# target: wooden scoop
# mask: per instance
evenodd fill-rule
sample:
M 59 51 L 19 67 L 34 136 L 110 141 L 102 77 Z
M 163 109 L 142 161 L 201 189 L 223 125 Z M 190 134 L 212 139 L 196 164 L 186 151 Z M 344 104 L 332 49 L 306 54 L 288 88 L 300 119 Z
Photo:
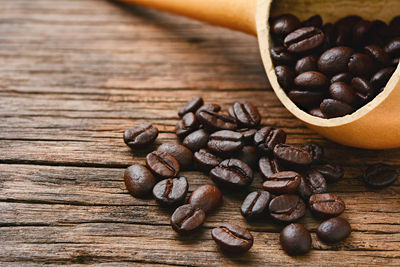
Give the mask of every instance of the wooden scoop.
M 306 19 L 313 15 L 320 14 L 324 22 L 334 22 L 348 15 L 359 15 L 369 20 L 379 19 L 388 22 L 395 16 L 400 14 L 400 0 L 254 0 L 120 0 L 125 2 L 132 3 L 186 16 L 213 24 L 237 30 L 258 36 L 259 44 L 262 58 L 267 75 L 274 91 L 281 102 L 290 112 L 308 126 L 327 138 L 342 144 L 355 147 L 377 149 L 396 148 L 400 147 L 400 67 L 398 67 L 383 91 L 373 100 L 352 114 L 340 118 L 324 119 L 312 116 L 298 108 L 288 97 L 277 81 L 269 51 L 272 43 L 269 33 L 268 19 L 279 14 L 288 13 L 294 14 L 302 20 Z

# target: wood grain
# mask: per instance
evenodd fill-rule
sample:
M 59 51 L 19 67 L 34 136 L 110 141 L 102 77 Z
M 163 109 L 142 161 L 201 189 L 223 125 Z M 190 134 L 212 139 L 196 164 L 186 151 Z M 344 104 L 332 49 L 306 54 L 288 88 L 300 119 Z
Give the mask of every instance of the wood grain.
M 400 168 L 400 150 L 374 151 L 351 149 L 327 141 L 302 125 L 285 110 L 274 95 L 264 74 L 256 41 L 253 37 L 205 25 L 185 19 L 142 9 L 123 6 L 107 1 L 81 0 L 36 0 L 2 0 L 0 11 L 0 241 L 0 265 L 14 266 L 27 265 L 81 265 L 112 266 L 139 265 L 180 265 L 184 266 L 261 265 L 400 265 L 400 182 L 384 190 L 368 190 L 358 178 L 367 164 L 384 161 Z M 313 233 L 313 250 L 308 256 L 292 258 L 283 253 L 277 241 L 282 227 L 266 218 L 249 224 L 241 217 L 238 208 L 247 193 L 260 187 L 261 179 L 258 174 L 252 186 L 242 193 L 224 192 L 224 206 L 208 217 L 203 230 L 190 237 L 178 238 L 169 225 L 170 210 L 163 210 L 151 199 L 135 199 L 128 194 L 123 183 L 123 170 L 132 163 L 142 163 L 146 153 L 132 153 L 124 144 L 121 137 L 125 129 L 139 122 L 153 122 L 161 131 L 157 144 L 177 141 L 173 133 L 179 107 L 195 95 L 201 95 L 209 103 L 221 103 L 225 109 L 237 100 L 246 99 L 255 103 L 263 115 L 263 123 L 282 128 L 289 133 L 289 144 L 316 142 L 326 146 L 326 157 L 345 166 L 346 178 L 328 189 L 336 192 L 346 201 L 347 209 L 344 215 L 351 223 L 353 230 L 351 237 L 339 244 L 328 246 L 318 241 L 314 233 L 319 222 L 308 215 L 301 220 Z M 225 221 L 234 222 L 247 228 L 254 234 L 255 244 L 250 252 L 234 259 L 221 254 L 210 237 L 210 230 Z M 194 171 L 182 173 L 189 179 L 191 192 L 202 184 L 212 183 L 206 175 Z

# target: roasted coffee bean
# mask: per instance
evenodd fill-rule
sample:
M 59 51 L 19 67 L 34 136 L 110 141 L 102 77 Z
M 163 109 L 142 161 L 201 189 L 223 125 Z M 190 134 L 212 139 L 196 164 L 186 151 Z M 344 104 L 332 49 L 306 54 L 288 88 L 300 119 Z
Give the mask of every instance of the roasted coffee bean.
M 343 240 L 349 236 L 351 232 L 351 227 L 347 220 L 344 219 L 339 217 L 335 217 L 327 220 L 321 223 L 317 229 L 316 233 L 317 233 L 318 238 L 322 241 L 329 244 L 338 242 Z
M 258 110 L 254 105 L 249 102 L 235 102 L 233 106 L 233 111 L 238 124 L 239 125 L 243 127 L 248 127 L 253 128 L 257 127 L 260 123 L 261 119 L 261 116 Z
M 379 163 L 370 166 L 367 168 L 363 175 L 363 179 L 366 185 L 375 188 L 382 188 L 386 187 L 390 185 L 396 181 L 398 177 L 398 173 L 395 168 L 391 166 L 386 164 Z
M 125 170 L 124 177 L 125 184 L 127 189 L 132 196 L 137 197 L 143 197 L 150 193 L 152 189 L 156 182 L 156 180 L 152 173 L 144 166 L 136 164 L 129 167 Z
M 323 147 L 319 145 L 314 143 L 310 143 L 310 144 L 305 145 L 301 148 L 304 150 L 310 153 L 312 157 L 312 162 L 313 164 L 318 163 L 322 161 L 324 155 L 324 151 Z
M 316 71 L 317 69 L 317 62 L 318 58 L 314 55 L 310 55 L 312 56 L 308 56 L 298 59 L 295 65 L 295 71 L 297 75 L 298 75 L 305 72 L 312 71 Z
M 340 165 L 336 164 L 326 164 L 322 165 L 317 165 L 312 167 L 312 169 L 317 171 L 323 175 L 327 182 L 333 183 L 337 182 L 341 179 L 342 179 L 344 175 L 344 171 L 342 167 Z
M 350 58 L 353 54 L 354 50 L 352 48 L 343 46 L 338 46 L 340 47 L 335 47 L 328 50 L 323 53 L 318 60 L 318 68 L 321 72 L 325 74 L 330 75 L 347 72 L 348 68 L 348 63 Z
M 253 243 L 253 237 L 249 231 L 239 226 L 231 224 L 224 224 L 219 227 L 213 229 L 211 233 L 212 237 L 218 246 L 224 251 L 230 253 L 237 254 L 241 254 L 246 252 L 252 247 Z
M 263 189 L 273 194 L 288 194 L 295 193 L 301 181 L 301 175 L 295 172 L 291 171 L 282 171 L 284 172 L 279 172 L 270 176 L 270 178 L 263 182 Z
M 320 107 L 309 110 L 309 114 L 314 116 L 317 117 L 322 118 L 326 118 L 326 117 L 322 112 L 320 108 L 318 108 Z
M 258 155 L 257 150 L 255 146 L 244 146 L 240 151 L 234 154 L 234 158 L 236 158 L 244 162 L 252 168 L 255 168 L 257 165 L 259 156 L 258 158 Z
M 312 244 L 311 236 L 309 232 L 303 225 L 299 224 L 290 224 L 283 229 L 280 234 L 280 242 L 283 249 L 287 254 L 292 256 L 299 255 L 303 255 L 311 250 L 311 242 Z
M 167 153 L 174 157 L 178 162 L 181 168 L 184 169 L 188 169 L 192 164 L 193 155 L 191 151 L 189 149 L 182 145 L 176 144 L 163 144 L 157 148 L 158 151 L 162 151 Z
M 297 87 L 303 89 L 303 90 L 316 91 L 321 91 L 327 88 L 329 83 L 328 79 L 323 73 L 315 71 L 310 71 L 302 73 L 295 78 L 294 83 Z
M 205 104 L 200 107 L 196 112 L 196 116 L 197 118 L 197 114 L 202 110 L 207 110 L 213 112 L 219 112 L 221 110 L 221 106 L 217 104 L 213 104 L 207 103 L 209 104 Z
M 389 28 L 391 35 L 395 37 L 400 37 L 400 16 L 397 16 L 393 18 L 390 23 Z
M 254 142 L 254 135 L 256 134 L 257 130 L 255 129 L 249 129 L 243 128 L 245 129 L 239 129 L 235 131 L 238 132 L 242 134 L 243 136 L 243 141 L 245 145 L 252 145 Z
M 247 186 L 252 183 L 253 177 L 253 172 L 251 168 L 244 162 L 237 159 L 227 159 L 222 162 L 216 167 L 210 171 L 210 175 L 213 181 L 218 184 L 229 187 L 238 189 Z
M 197 151 L 202 148 L 206 147 L 207 143 L 209 139 L 209 135 L 204 129 L 200 129 L 186 136 L 182 143 L 183 143 L 183 145 L 190 149 L 192 152 Z
M 393 63 L 390 65 L 397 67 L 398 66 L 400 61 L 400 57 L 398 58 L 393 59 L 391 63 Z
M 188 183 L 185 177 L 181 177 L 179 178 L 175 178 L 165 179 L 159 182 L 154 186 L 153 191 L 153 195 L 156 200 L 160 205 L 167 206 L 173 206 L 182 203 L 185 199 L 186 195 L 188 191 Z
M 336 75 L 331 78 L 330 83 L 332 84 L 336 82 L 343 82 L 347 84 L 349 84 L 350 83 L 352 78 L 353 78 L 352 74 L 351 74 L 348 72 L 344 73 L 341 73 Z
M 320 108 L 325 117 L 330 118 L 341 117 L 354 112 L 354 108 L 351 106 L 343 102 L 333 99 L 324 99 L 321 103 Z
M 283 40 L 287 35 L 295 30 L 300 27 L 301 24 L 298 18 L 293 15 L 289 14 L 283 14 L 272 19 L 271 22 L 271 33 L 276 37 L 279 39 Z
M 322 26 L 322 19 L 320 15 L 315 15 L 306 20 L 301 23 L 302 27 L 312 27 L 321 28 Z
M 375 71 L 376 70 L 376 66 L 374 61 L 373 58 L 366 54 L 359 53 L 355 53 L 350 57 L 348 65 L 349 72 L 353 74 L 353 75 L 357 77 L 370 78 Z
M 309 166 L 312 162 L 312 155 L 308 152 L 302 149 L 294 147 L 289 145 L 283 144 L 279 144 L 277 145 L 276 145 L 273 151 L 274 156 L 278 161 L 281 164 L 285 167 L 289 168 L 295 168 L 293 169 L 301 168 Z
M 306 181 L 311 187 L 313 194 L 316 194 L 323 193 L 327 192 L 327 183 L 323 175 L 317 171 L 313 170 L 309 170 L 304 177 Z
M 206 110 L 202 110 L 197 113 L 197 117 L 200 122 L 201 123 L 202 123 L 205 128 L 210 131 L 227 130 L 235 130 L 237 127 L 235 120 L 235 119 L 227 115 L 214 112 Z
M 129 146 L 130 148 L 135 149 L 140 149 L 148 146 L 152 144 L 156 139 L 158 135 L 158 129 L 150 124 L 139 124 L 125 131 L 123 136 L 125 144 Z
M 371 45 L 364 47 L 364 52 L 371 57 L 374 58 L 376 63 L 378 63 L 378 67 L 382 67 L 380 68 L 386 67 L 390 65 L 390 59 L 387 53 L 380 47 L 376 45 Z
M 294 56 L 290 53 L 288 52 L 286 48 L 282 46 L 278 46 L 271 49 L 270 52 L 272 60 L 275 66 L 283 65 L 288 66 L 292 66 L 296 60 Z
M 393 58 L 397 58 L 400 57 L 400 37 L 398 37 L 389 42 L 384 48 L 384 50 L 389 56 Z
M 169 154 L 165 152 L 159 151 L 155 151 L 150 153 L 146 156 L 146 164 L 149 169 L 157 176 L 163 179 L 176 177 L 180 170 L 180 166 L 178 162 L 174 157 Z
M 380 20 L 374 20 L 371 27 L 370 34 L 371 35 L 370 38 L 371 42 L 369 43 L 373 44 L 383 47 L 387 38 L 390 36 L 390 30 L 388 25 L 384 22 Z
M 376 72 L 373 76 L 370 81 L 375 90 L 377 90 L 383 87 L 385 87 L 388 82 L 392 76 L 395 70 L 395 67 L 390 67 L 379 70 L 377 73 Z
M 265 191 L 256 191 L 251 193 L 245 198 L 245 199 L 242 204 L 241 208 L 241 212 L 242 216 L 249 220 L 252 219 L 258 218 L 265 214 L 268 209 L 268 205 L 271 199 L 271 194 Z
M 181 117 L 183 117 L 185 114 L 190 112 L 194 113 L 198 110 L 197 109 L 201 107 L 204 103 L 203 99 L 200 97 L 196 97 L 194 98 L 188 102 L 187 102 L 183 108 L 179 110 L 178 115 Z
M 290 90 L 292 89 L 295 76 L 294 71 L 293 73 L 292 69 L 287 66 L 277 66 L 276 68 L 275 66 L 275 71 L 279 85 L 286 91 Z
M 306 207 L 304 203 L 298 195 L 291 194 L 282 195 L 278 196 L 271 200 L 269 206 L 269 210 L 270 216 L 277 220 L 285 222 L 292 222 L 297 220 L 304 216 L 306 211 Z
M 235 119 L 236 119 L 235 116 L 234 110 L 233 106 L 230 106 L 228 110 L 228 112 L 229 116 L 230 116 Z
M 354 92 L 353 88 L 345 83 L 341 82 L 337 82 L 332 84 L 331 84 L 329 88 L 329 93 L 332 98 L 333 99 L 337 100 L 352 106 L 356 104 L 358 99 L 355 92 Z
M 354 91 L 358 98 L 358 102 L 361 104 L 364 104 L 370 101 L 374 97 L 375 93 L 375 91 L 371 83 L 367 80 L 359 77 L 354 77 L 351 82 L 351 86 L 353 87 Z
M 329 193 L 325 193 L 321 194 L 315 194 L 310 197 L 309 202 L 309 206 L 312 212 L 316 217 L 323 218 L 327 218 L 336 217 L 340 215 L 345 209 L 345 204 L 341 198 L 336 195 Z
M 205 172 L 207 173 L 213 168 L 220 164 L 222 160 L 218 157 L 212 154 L 209 150 L 205 149 L 200 149 L 199 151 L 194 153 L 194 160 L 196 165 L 200 170 Z
M 210 135 L 209 140 L 207 144 L 208 148 L 213 152 L 220 154 L 227 154 L 239 151 L 243 148 L 243 135 L 240 133 L 232 131 L 224 130 L 213 133 L 213 134 Z
M 199 128 L 199 124 L 197 119 L 193 112 L 189 112 L 184 115 L 181 120 L 180 119 L 176 125 L 176 134 L 178 137 L 178 138 L 182 139 L 191 133 Z
M 323 27 L 324 35 L 325 33 L 325 42 L 323 46 L 324 49 L 328 49 L 335 45 L 335 32 L 334 25 L 331 23 L 326 23 Z
M 274 147 L 278 144 L 287 142 L 286 141 L 286 134 L 283 130 L 271 128 L 272 127 L 264 127 L 257 131 L 257 132 L 254 137 L 254 144 L 256 145 L 257 149 L 260 154 L 265 155 L 272 154 Z
M 287 35 L 284 40 L 284 44 L 288 51 L 292 53 L 301 54 L 308 53 L 314 50 L 322 45 L 325 39 L 325 35 L 321 29 L 314 27 L 304 27 L 296 30 Z
M 362 19 L 361 17 L 352 15 L 354 16 L 348 16 L 344 18 L 341 19 L 335 23 L 336 35 L 336 44 L 339 45 L 351 45 L 352 43 L 352 37 L 353 29 L 357 22 L 361 21 Z
M 269 157 L 261 157 L 258 164 L 259 170 L 263 178 L 263 179 L 267 180 L 271 178 L 270 177 L 279 172 L 284 171 L 284 169 L 280 166 L 276 160 Z
M 372 22 L 364 20 L 360 20 L 362 21 L 358 21 L 354 26 L 353 31 L 353 43 L 352 41 L 353 46 L 358 47 L 363 46 L 369 42 L 370 37 L 370 33 L 372 26 Z
M 187 204 L 177 208 L 172 215 L 170 220 L 173 230 L 177 232 L 178 234 L 183 235 L 189 234 L 193 232 L 199 228 L 203 224 L 205 220 L 205 213 L 202 209 L 196 208 L 189 204 Z
M 313 196 L 313 190 L 309 182 L 303 177 L 302 178 L 300 184 L 298 188 L 298 193 L 302 199 L 308 202 L 308 201 L 312 194 Z
M 287 94 L 290 99 L 298 106 L 305 109 L 310 109 L 319 106 L 325 95 L 323 92 L 308 91 L 298 90 L 292 90 Z
M 201 208 L 205 213 L 209 213 L 213 211 L 219 207 L 221 205 L 222 201 L 222 194 L 220 190 L 216 186 L 212 185 L 204 185 L 197 188 L 197 189 L 193 191 L 189 198 L 188 203 L 197 208 Z

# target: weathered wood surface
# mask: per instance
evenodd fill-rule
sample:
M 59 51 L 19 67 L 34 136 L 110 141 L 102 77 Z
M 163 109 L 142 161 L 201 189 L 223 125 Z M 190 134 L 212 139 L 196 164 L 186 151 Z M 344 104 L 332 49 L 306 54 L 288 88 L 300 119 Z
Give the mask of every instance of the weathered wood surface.
M 358 178 L 367 164 L 384 161 L 400 167 L 400 150 L 368 151 L 346 148 L 327 141 L 303 126 L 282 107 L 271 90 L 263 72 L 256 41 L 251 37 L 184 19 L 143 9 L 123 7 L 107 1 L 81 0 L 2 0 L 0 4 L 0 240 L 0 265 L 83 264 L 118 266 L 135 264 L 192 265 L 231 265 L 238 264 L 259 266 L 263 264 L 334 265 L 400 265 L 400 182 L 384 190 L 367 190 Z M 327 157 L 346 166 L 346 178 L 329 189 L 344 198 L 348 207 L 344 215 L 352 224 L 353 234 L 344 242 L 330 247 L 317 241 L 314 232 L 319 223 L 308 215 L 301 220 L 313 233 L 313 250 L 308 256 L 292 258 L 284 254 L 279 245 L 278 237 L 281 227 L 266 219 L 249 224 L 239 215 L 238 206 L 247 192 L 261 185 L 259 176 L 248 191 L 237 194 L 226 192 L 223 206 L 208 218 L 203 230 L 190 237 L 178 238 L 168 224 L 170 212 L 159 208 L 153 200 L 134 199 L 125 190 L 122 176 L 125 167 L 135 162 L 143 162 L 144 153 L 133 155 L 121 140 L 123 130 L 138 122 L 151 121 L 162 131 L 157 143 L 176 142 L 173 132 L 177 118 L 176 111 L 186 101 L 196 95 L 202 95 L 207 102 L 221 103 L 226 107 L 239 99 L 248 99 L 261 108 L 264 123 L 285 129 L 289 134 L 289 143 L 297 144 L 313 141 L 323 144 L 327 150 Z M 225 221 L 234 222 L 250 229 L 256 238 L 252 251 L 242 257 L 232 258 L 221 255 L 210 236 L 210 229 Z M 205 175 L 195 172 L 187 172 L 191 191 L 203 184 L 212 182 Z

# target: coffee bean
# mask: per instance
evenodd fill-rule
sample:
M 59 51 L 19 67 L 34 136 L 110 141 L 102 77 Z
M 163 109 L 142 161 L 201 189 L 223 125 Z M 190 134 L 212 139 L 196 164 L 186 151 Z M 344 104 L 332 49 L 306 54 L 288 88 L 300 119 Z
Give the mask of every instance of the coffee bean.
M 308 91 L 298 90 L 292 90 L 287 94 L 290 99 L 298 106 L 305 109 L 310 109 L 319 106 L 325 95 L 323 92 Z
M 283 229 L 280 234 L 280 242 L 283 249 L 288 255 L 303 255 L 311 250 L 311 236 L 309 232 L 303 225 L 299 224 L 290 224 Z
M 277 46 L 279 47 L 275 47 L 270 50 L 271 58 L 275 66 L 284 65 L 288 66 L 292 66 L 296 60 L 295 61 L 295 57 L 292 54 L 288 52 L 286 48 L 282 46 Z
M 220 164 L 222 160 L 218 157 L 212 154 L 209 150 L 205 149 L 200 149 L 199 151 L 194 153 L 194 160 L 196 165 L 200 170 L 205 172 L 207 173 L 213 168 Z
M 352 87 L 342 82 L 338 82 L 331 84 L 329 88 L 329 93 L 332 98 L 336 100 L 347 104 L 352 106 L 356 104 L 358 99 Z
M 392 60 L 391 65 L 397 67 L 399 65 L 400 61 L 400 57 L 398 58 L 396 58 Z
M 269 210 L 270 216 L 277 220 L 285 222 L 290 222 L 295 221 L 299 219 L 305 215 L 306 207 L 304 203 L 298 195 L 291 194 L 282 195 L 278 196 L 271 200 L 269 206 Z
M 336 44 L 339 45 L 351 45 L 353 40 L 352 35 L 354 26 L 360 21 L 363 19 L 361 17 L 352 15 L 341 19 L 335 23 L 336 35 Z
M 181 177 L 179 178 L 175 178 L 165 179 L 159 182 L 154 186 L 153 191 L 153 195 L 156 200 L 160 205 L 167 206 L 173 206 L 182 203 L 185 199 L 188 189 L 188 183 L 185 177 Z
M 221 110 L 221 106 L 217 104 L 211 104 L 207 103 L 209 104 L 205 104 L 200 107 L 196 112 L 196 117 L 197 117 L 199 112 L 203 110 L 207 110 L 213 112 L 219 112 Z
M 344 73 L 341 73 L 337 74 L 331 78 L 330 83 L 332 84 L 338 82 L 342 82 L 348 84 L 350 83 L 352 78 L 353 78 L 352 74 L 351 74 L 348 72 Z
M 329 244 L 338 242 L 343 240 L 349 236 L 351 232 L 351 227 L 347 220 L 344 219 L 339 217 L 335 217 L 325 221 L 320 224 L 316 232 L 319 239 L 324 242 Z
M 211 233 L 212 237 L 216 243 L 221 249 L 223 251 L 229 253 L 237 254 L 241 254 L 246 252 L 252 247 L 253 243 L 253 237 L 249 231 L 239 226 L 231 224 L 226 223 L 213 229 Z
M 318 58 L 314 55 L 310 55 L 312 56 L 308 56 L 298 59 L 295 65 L 295 70 L 296 74 L 299 74 L 310 71 L 316 71 L 317 69 L 317 62 Z
M 206 110 L 202 110 L 197 113 L 197 117 L 200 122 L 201 123 L 202 123 L 205 128 L 210 131 L 227 130 L 235 130 L 237 127 L 235 120 L 235 119 L 227 115 L 221 114 L 219 113 Z
M 238 124 L 239 125 L 243 127 L 248 127 L 252 128 L 257 127 L 260 123 L 261 119 L 261 115 L 259 113 L 258 109 L 254 105 L 249 102 L 238 102 L 234 103 L 233 108 L 234 114 Z
M 313 170 L 311 170 L 307 172 L 304 178 L 305 178 L 306 183 L 308 183 L 311 187 L 313 194 L 316 194 L 323 193 L 327 192 L 327 183 L 323 175 L 317 171 Z
M 242 128 L 244 129 L 239 129 L 235 131 L 238 132 L 242 134 L 243 136 L 243 141 L 245 145 L 252 145 L 254 141 L 254 135 L 255 135 L 257 131 L 256 129 L 252 129 Z
M 185 114 L 190 112 L 195 113 L 199 107 L 200 108 L 203 104 L 204 102 L 202 98 L 200 97 L 196 97 L 194 98 L 185 104 L 185 105 L 180 111 L 179 109 L 178 115 L 181 117 L 183 117 Z
M 294 147 L 289 145 L 283 144 L 279 144 L 277 145 L 276 145 L 273 151 L 274 156 L 278 161 L 281 164 L 285 167 L 290 168 L 288 169 L 293 168 L 295 169 L 309 166 L 312 162 L 312 157 L 310 153 L 302 149 Z
M 325 117 L 330 118 L 341 117 L 354 112 L 354 108 L 351 106 L 343 102 L 333 99 L 324 99 L 321 103 L 320 108 Z
M 370 101 L 374 97 L 375 93 L 375 91 L 371 83 L 367 80 L 359 77 L 356 77 L 352 79 L 351 84 L 358 98 L 358 102 L 363 105 L 364 104 Z
M 380 20 L 374 20 L 372 23 L 371 29 L 370 32 L 371 38 L 370 36 L 371 42 L 369 43 L 383 47 L 386 41 L 387 37 L 391 36 L 390 35 L 391 30 L 390 30 L 388 25 L 384 22 Z
M 283 130 L 271 128 L 272 127 L 264 127 L 257 131 L 257 132 L 254 137 L 254 144 L 256 145 L 257 149 L 260 154 L 265 155 L 272 154 L 273 149 L 276 145 L 281 143 L 285 143 L 286 139 L 286 134 Z
M 322 26 L 322 19 L 320 15 L 315 15 L 302 22 L 301 25 L 304 27 L 312 27 L 321 28 Z
M 132 196 L 137 197 L 143 197 L 150 193 L 152 189 L 156 182 L 156 180 L 152 173 L 144 166 L 136 164 L 129 167 L 125 170 L 124 177 L 125 184 L 127 189 Z
M 381 163 L 380 163 L 369 166 L 363 174 L 363 179 L 366 185 L 375 188 L 382 188 L 386 187 L 390 185 L 396 181 L 398 177 L 398 173 L 395 168 L 389 165 Z
M 190 149 L 192 152 L 197 151 L 202 148 L 206 147 L 207 143 L 209 139 L 209 135 L 204 129 L 200 129 L 186 136 L 182 143 L 183 143 L 183 145 Z
M 364 47 L 364 52 L 371 57 L 374 58 L 376 63 L 378 63 L 378 67 L 382 67 L 380 68 L 386 67 L 390 65 L 390 59 L 387 53 L 380 47 L 376 45 L 371 45 Z
M 335 47 L 328 50 L 323 53 L 318 60 L 318 69 L 323 73 L 330 75 L 347 72 L 348 68 L 348 63 L 350 58 L 353 54 L 354 50 L 352 48 L 343 46 L 338 46 L 340 47 Z
M 378 72 L 374 74 L 370 81 L 375 90 L 379 89 L 386 86 L 386 85 L 392 76 L 395 70 L 395 68 L 393 67 L 388 67 L 378 71 Z
M 252 168 L 255 168 L 257 165 L 259 157 L 258 156 L 257 150 L 255 146 L 244 146 L 240 151 L 234 154 L 234 158 L 236 158 L 244 162 Z
M 158 129 L 150 124 L 139 124 L 125 131 L 123 136 L 125 144 L 129 146 L 130 148 L 135 149 L 140 149 L 146 147 L 150 145 L 154 142 L 158 135 Z
M 199 124 L 197 119 L 193 112 L 189 112 L 184 115 L 181 120 L 180 119 L 176 125 L 176 134 L 178 137 L 178 138 L 182 139 L 191 133 L 199 128 Z
M 292 69 L 287 66 L 277 66 L 276 68 L 275 66 L 275 71 L 279 85 L 286 91 L 290 90 L 292 89 L 295 76 L 294 71 L 293 73 Z
M 253 172 L 251 168 L 244 162 L 237 159 L 227 159 L 220 163 L 217 167 L 213 168 L 210 172 L 211 177 L 214 182 L 223 186 L 231 187 L 232 188 L 239 189 L 249 185 L 253 179 Z
M 221 205 L 222 201 L 222 194 L 220 190 L 216 186 L 212 185 L 204 185 L 199 187 L 194 191 L 193 191 L 189 198 L 188 203 L 197 208 L 201 208 L 205 213 L 209 213 L 213 211 L 219 207 Z
M 300 184 L 297 190 L 298 190 L 298 194 L 299 194 L 301 198 L 308 202 L 308 201 L 312 194 L 313 196 L 313 190 L 309 182 L 303 177 L 302 178 Z
M 390 31 L 392 36 L 396 37 L 400 37 L 400 16 L 397 16 L 393 18 L 390 23 L 389 28 Z
M 312 162 L 313 164 L 318 163 L 322 161 L 324 155 L 324 151 L 323 147 L 319 145 L 314 143 L 310 143 L 310 144 L 305 145 L 301 148 L 304 150 L 310 153 L 312 157 Z
M 359 20 L 354 26 L 352 36 L 353 34 L 353 46 L 358 47 L 363 46 L 369 42 L 371 27 L 372 29 L 372 22 L 364 20 Z
M 318 108 L 320 107 L 309 110 L 309 114 L 316 117 L 322 118 L 326 118 L 326 117 L 322 112 L 320 108 Z
M 270 179 L 270 177 L 279 172 L 284 171 L 284 169 L 280 166 L 276 160 L 269 157 L 261 157 L 258 164 L 260 172 L 263 178 L 266 180 Z
M 334 164 L 325 164 L 323 165 L 317 165 L 312 167 L 312 169 L 317 171 L 323 175 L 327 182 L 333 183 L 338 181 L 343 178 L 344 174 L 344 170 L 343 169 L 340 165 Z
M 326 50 L 330 48 L 335 45 L 335 32 L 334 25 L 331 23 L 326 23 L 323 27 L 324 35 L 325 33 L 325 38 L 324 49 Z
M 149 169 L 157 176 L 163 179 L 176 177 L 180 170 L 180 166 L 178 162 L 174 157 L 169 154 L 165 152 L 159 151 L 155 151 L 150 153 L 146 156 L 146 164 Z
M 389 56 L 393 58 L 397 58 L 400 57 L 400 37 L 398 37 L 389 42 L 384 48 L 384 50 Z
M 263 184 L 263 189 L 273 194 L 288 194 L 295 193 L 301 181 L 301 175 L 295 172 L 289 171 L 282 171 L 284 172 L 279 172 L 270 176 L 270 178 L 266 180 Z
M 288 51 L 293 53 L 300 54 L 308 53 L 314 50 L 322 45 L 325 39 L 324 33 L 319 29 L 315 27 L 304 27 L 296 30 L 287 35 L 284 40 L 284 44 Z
M 214 133 L 210 135 L 207 145 L 210 150 L 218 154 L 227 154 L 231 153 L 236 152 L 242 149 L 243 145 L 243 138 L 242 134 L 237 132 L 225 130 L 223 130 Z
M 268 205 L 271 199 L 271 194 L 265 191 L 256 191 L 251 193 L 245 198 L 245 199 L 242 204 L 241 208 L 241 212 L 242 216 L 249 220 L 253 219 L 258 218 L 265 214 L 268 208 Z
M 316 217 L 323 218 L 327 218 L 336 217 L 340 215 L 345 209 L 345 204 L 341 198 L 336 195 L 329 193 L 325 193 L 321 194 L 315 194 L 310 197 L 309 202 L 309 206 L 312 212 Z
M 301 74 L 296 77 L 294 81 L 294 84 L 298 87 L 304 90 L 315 91 L 321 91 L 327 88 L 329 83 L 328 79 L 323 73 L 315 71 L 309 71 Z
M 178 162 L 181 168 L 183 169 L 187 169 L 192 166 L 192 161 L 193 155 L 191 151 L 189 149 L 182 145 L 176 144 L 161 144 L 163 145 L 159 146 L 157 150 L 160 151 L 165 152 L 169 154 L 175 158 Z
M 172 228 L 176 232 L 181 235 L 190 234 L 196 230 L 204 223 L 205 219 L 205 213 L 202 209 L 196 208 L 189 204 L 187 204 L 177 208 L 172 215 L 170 220 Z
M 272 19 L 271 22 L 271 33 L 276 37 L 283 40 L 287 35 L 295 30 L 300 27 L 301 24 L 298 18 L 293 15 L 289 14 L 283 14 Z
M 375 65 L 374 60 L 369 55 L 360 53 L 355 53 L 350 57 L 348 65 L 349 72 L 353 74 L 353 75 L 357 77 L 370 78 L 375 71 L 376 66 Z

